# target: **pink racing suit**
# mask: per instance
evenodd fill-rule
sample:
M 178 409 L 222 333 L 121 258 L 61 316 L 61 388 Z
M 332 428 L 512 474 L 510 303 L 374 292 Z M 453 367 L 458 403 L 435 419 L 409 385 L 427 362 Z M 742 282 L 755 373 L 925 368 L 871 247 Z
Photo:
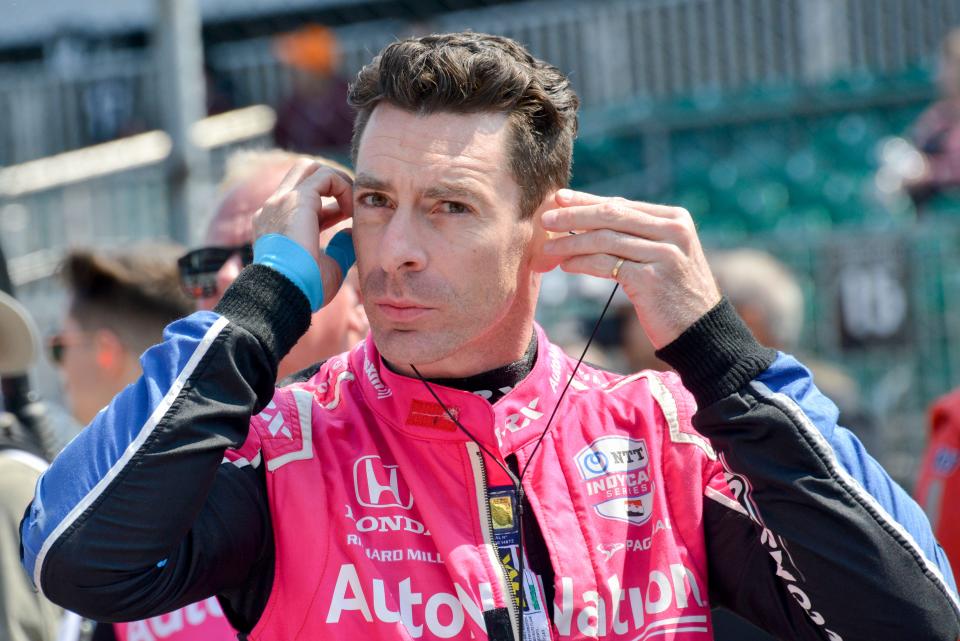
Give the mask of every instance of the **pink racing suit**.
M 228 457 L 238 464 L 265 464 L 277 551 L 275 588 L 251 639 L 435 639 L 484 637 L 484 611 L 506 606 L 516 622 L 516 608 L 494 545 L 487 487 L 509 483 L 499 468 L 484 459 L 478 446 L 456 427 L 420 381 L 400 376 L 385 368 L 371 340 L 348 353 L 330 360 L 308 381 L 278 390 L 271 403 L 253 421 L 248 443 Z M 554 637 L 632 639 L 656 634 L 679 640 L 709 638 L 710 625 L 705 548 L 700 524 L 684 515 L 700 514 L 706 491 L 725 497 L 726 485 L 712 447 L 689 427 L 695 405 L 675 375 L 649 372 L 625 378 L 583 366 L 523 483 L 549 548 L 557 585 Z M 488 449 L 505 457 L 515 453 L 522 469 L 574 363 L 538 331 L 540 357 L 528 378 L 494 406 L 472 393 L 437 387 L 442 400 Z M 568 554 L 571 545 L 583 553 Z
M 299 287 L 269 266 L 247 267 L 213 312 L 199 312 L 168 326 L 164 341 L 142 357 L 144 376 L 122 393 L 58 456 L 41 478 L 21 526 L 22 562 L 37 586 L 55 602 L 92 619 L 114 621 L 147 619 L 215 595 L 240 637 L 260 641 L 338 639 L 516 639 L 515 579 L 504 571 L 501 524 L 512 519 L 499 489 L 510 484 L 497 463 L 530 465 L 522 484 L 540 540 L 530 539 L 543 589 L 530 591 L 527 602 L 543 610 L 542 627 L 524 624 L 526 639 L 711 640 L 710 605 L 726 607 L 778 637 L 799 641 L 956 641 L 960 635 L 960 607 L 950 569 L 922 511 L 837 421 L 837 408 L 814 387 L 809 371 L 791 357 L 760 347 L 725 301 L 659 352 L 680 375 L 644 372 L 624 377 L 583 367 L 557 405 L 575 364 L 536 329 L 537 348 L 532 371 L 493 405 L 479 396 L 434 383 L 434 391 L 475 441 L 449 418 L 422 381 L 395 374 L 382 362 L 372 339 L 276 388 L 276 365 L 310 323 L 310 307 Z M 554 407 L 558 412 L 534 457 L 530 457 Z

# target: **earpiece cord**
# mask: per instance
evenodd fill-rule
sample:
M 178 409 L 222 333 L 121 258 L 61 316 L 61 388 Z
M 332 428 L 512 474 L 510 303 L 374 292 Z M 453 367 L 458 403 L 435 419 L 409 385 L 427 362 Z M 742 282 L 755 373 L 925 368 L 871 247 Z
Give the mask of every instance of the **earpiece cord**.
M 520 483 L 520 479 L 506 466 L 499 461 L 471 432 L 467 430 L 447 406 L 439 397 L 431 385 L 422 375 L 413 364 L 409 364 L 411 368 L 433 397 L 443 409 L 452 422 L 478 446 L 484 454 L 485 454 L 504 471 L 512 483 L 516 485 Z
M 580 367 L 594 339 L 602 321 L 619 287 L 619 283 L 616 283 L 607 300 L 596 322 L 577 362 L 552 411 L 543 431 L 537 441 L 520 474 L 519 479 L 521 483 L 529 467 L 543 440 L 550 428 L 560 405 L 565 395 Z
M 620 284 L 616 283 L 598 318 L 579 358 L 551 413 L 545 426 L 519 475 L 515 474 L 495 456 L 465 428 L 459 420 L 439 397 L 428 381 L 421 374 L 414 365 L 410 364 L 411 368 L 433 397 L 443 409 L 452 422 L 465 434 L 496 464 L 502 469 L 511 481 L 517 500 L 517 521 L 519 542 L 517 556 L 519 589 L 517 596 L 519 603 L 519 625 L 520 641 L 524 641 L 524 620 L 525 598 L 524 563 L 525 551 L 523 525 L 523 507 L 524 495 L 522 481 L 533 459 L 552 424 L 553 420 L 564 397 L 583 361 Z M 544 603 L 545 609 L 549 605 Z

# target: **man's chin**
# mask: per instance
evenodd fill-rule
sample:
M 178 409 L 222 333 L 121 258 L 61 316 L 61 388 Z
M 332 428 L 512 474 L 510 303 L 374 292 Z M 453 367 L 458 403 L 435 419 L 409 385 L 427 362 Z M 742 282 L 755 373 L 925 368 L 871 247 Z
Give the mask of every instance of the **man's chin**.
M 456 351 L 456 347 L 451 347 L 450 337 L 439 333 L 423 330 L 403 329 L 371 330 L 381 356 L 395 367 L 402 368 L 405 372 L 410 364 L 416 365 L 419 370 L 423 366 L 437 362 L 447 357 Z

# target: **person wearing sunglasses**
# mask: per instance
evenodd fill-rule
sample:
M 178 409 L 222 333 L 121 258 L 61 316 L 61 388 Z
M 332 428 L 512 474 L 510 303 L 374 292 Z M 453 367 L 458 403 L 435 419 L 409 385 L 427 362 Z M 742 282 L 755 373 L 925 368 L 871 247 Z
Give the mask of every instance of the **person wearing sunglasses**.
M 248 150 L 237 152 L 228 159 L 224 176 L 219 188 L 221 195 L 206 229 L 204 246 L 189 251 L 177 261 L 182 290 L 196 302 L 197 309 L 212 310 L 223 294 L 244 268 L 253 262 L 253 216 L 273 192 L 296 161 L 309 158 L 352 176 L 351 170 L 331 160 L 274 149 L 270 150 Z M 332 301 L 313 316 L 310 328 L 279 365 L 278 376 L 279 380 L 350 347 L 367 335 L 368 325 L 355 281 L 355 276 L 351 275 Z M 320 234 L 319 244 L 323 247 L 343 224 Z
M 205 245 L 183 254 L 176 262 L 181 291 L 201 310 L 211 310 L 242 269 L 253 262 L 251 221 L 255 212 L 272 192 L 292 164 L 304 157 L 280 150 L 239 151 L 228 159 L 225 174 L 220 186 L 221 197 L 208 224 Z M 344 286 L 333 303 L 316 314 L 312 328 L 280 366 L 278 375 L 282 377 L 339 352 L 361 339 L 368 329 L 354 286 Z M 174 641 L 226 641 L 236 638 L 236 632 L 225 623 L 222 610 L 215 598 L 210 598 L 159 616 L 112 626 L 117 641 L 162 637 Z M 110 641 L 105 632 L 93 641 Z M 347 169 L 330 162 L 343 172 Z

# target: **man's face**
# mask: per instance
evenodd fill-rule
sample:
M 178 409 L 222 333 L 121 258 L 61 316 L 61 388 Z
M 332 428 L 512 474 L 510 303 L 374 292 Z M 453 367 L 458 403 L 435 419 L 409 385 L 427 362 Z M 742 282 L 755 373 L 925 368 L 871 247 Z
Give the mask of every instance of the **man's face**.
M 539 279 L 529 270 L 529 247 L 533 232 L 532 220 L 521 220 L 518 208 L 520 191 L 511 172 L 507 149 L 510 132 L 506 115 L 496 113 L 416 115 L 383 103 L 374 109 L 363 133 L 357 156 L 353 227 L 361 289 L 372 332 L 384 357 L 405 371 L 406 364 L 433 364 L 433 375 L 463 375 L 498 365 L 497 354 L 507 337 L 529 331 Z

